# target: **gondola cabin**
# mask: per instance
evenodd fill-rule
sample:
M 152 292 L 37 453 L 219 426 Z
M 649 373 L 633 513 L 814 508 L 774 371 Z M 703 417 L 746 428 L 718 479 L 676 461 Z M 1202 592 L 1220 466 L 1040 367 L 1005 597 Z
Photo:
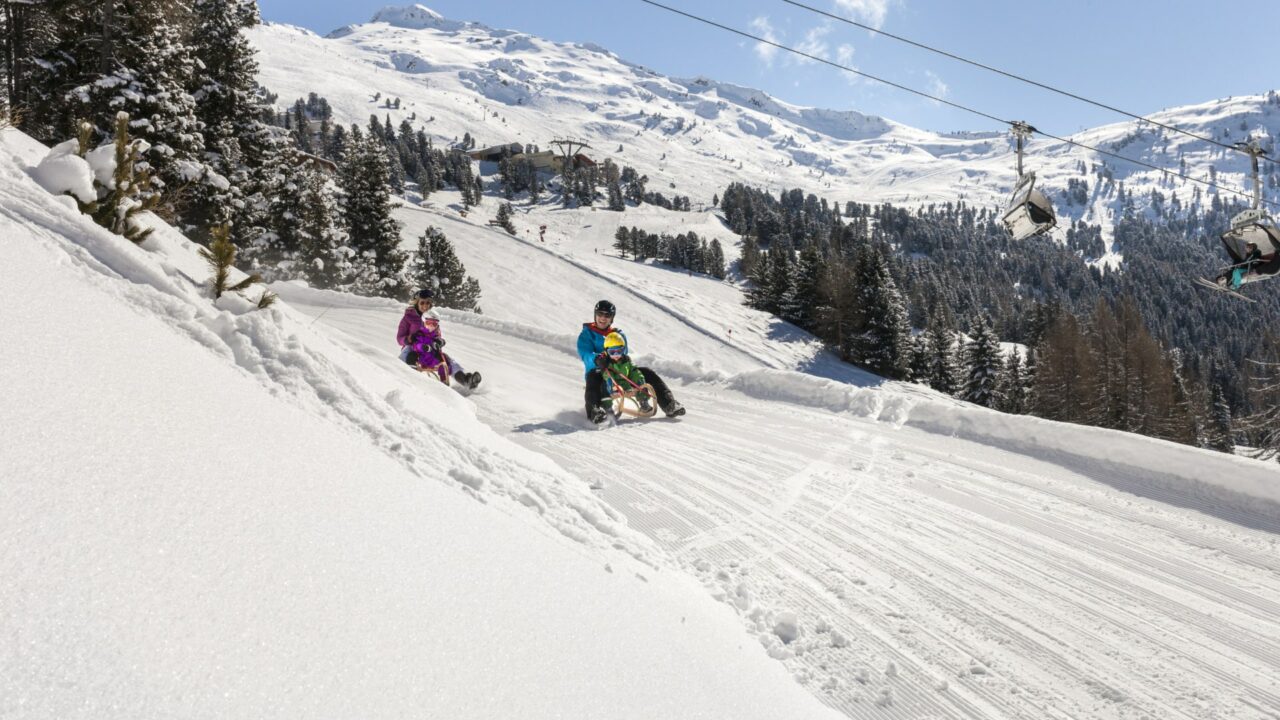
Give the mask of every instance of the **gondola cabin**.
M 1010 197 L 1009 205 L 1002 218 L 1003 222 L 1015 241 L 1019 241 L 1045 233 L 1056 226 L 1056 218 L 1052 205 L 1046 196 L 1035 187 L 1035 172 L 1027 172 L 1021 179 Z

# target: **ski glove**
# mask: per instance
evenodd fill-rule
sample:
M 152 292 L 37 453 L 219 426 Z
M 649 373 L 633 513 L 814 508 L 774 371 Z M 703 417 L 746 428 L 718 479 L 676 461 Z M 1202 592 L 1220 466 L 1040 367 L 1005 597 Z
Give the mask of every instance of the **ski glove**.
M 599 369 L 603 370 L 608 366 L 609 362 L 607 355 L 603 354 L 597 354 L 594 360 L 595 366 Z

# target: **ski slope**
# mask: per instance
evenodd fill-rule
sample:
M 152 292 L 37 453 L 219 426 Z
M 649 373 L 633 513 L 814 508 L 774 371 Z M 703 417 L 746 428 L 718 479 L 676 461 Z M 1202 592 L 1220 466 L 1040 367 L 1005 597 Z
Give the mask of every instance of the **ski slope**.
M 634 214 L 537 209 L 517 224 L 517 238 L 483 227 L 484 207 L 462 220 L 442 194 L 433 208 L 401 208 L 407 238 L 431 223 L 444 229 L 483 288 L 483 315 L 443 310 L 448 349 L 469 369 L 483 372 L 485 383 L 467 397 L 480 421 L 589 485 L 603 482 L 599 497 L 738 614 L 744 630 L 825 703 L 854 718 L 1271 718 L 1280 713 L 1280 486 L 1277 466 L 1121 433 L 1002 415 L 840 366 L 803 335 L 744 307 L 734 285 L 613 256 L 611 229 Z M 572 344 L 599 297 L 612 299 L 640 361 L 660 370 L 690 413 L 685 417 L 593 427 L 583 418 L 581 365 Z M 398 373 L 393 332 L 403 306 L 391 301 L 355 300 L 293 284 L 275 286 L 289 304 L 331 332 L 334 340 Z M 649 210 L 644 226 L 656 231 L 694 224 L 712 231 L 715 217 Z M 546 223 L 547 243 L 522 231 Z

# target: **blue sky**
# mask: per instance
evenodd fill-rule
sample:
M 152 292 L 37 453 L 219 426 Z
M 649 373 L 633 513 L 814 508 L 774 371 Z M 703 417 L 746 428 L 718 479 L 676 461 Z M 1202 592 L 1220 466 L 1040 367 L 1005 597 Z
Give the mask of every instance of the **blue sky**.
M 807 4 L 1142 115 L 1167 107 L 1280 88 L 1274 41 L 1267 39 L 1280 24 L 1280 3 L 1273 0 L 1232 0 L 1223 4 L 1178 0 L 988 0 L 981 3 L 941 0 L 802 0 Z M 523 31 L 558 41 L 593 42 L 665 74 L 683 77 L 701 75 L 758 88 L 789 102 L 870 113 L 931 130 L 996 129 L 993 122 L 779 51 L 767 52 L 753 42 L 633 0 L 519 0 L 431 0 L 423 4 L 450 18 Z M 791 46 L 805 46 L 817 54 L 1000 117 L 1024 119 L 1052 134 L 1062 134 L 1125 119 L 1112 113 L 1040 90 L 820 16 L 777 0 L 659 0 L 667 4 Z M 265 20 L 301 25 L 323 34 L 344 24 L 367 21 L 385 0 L 258 0 Z

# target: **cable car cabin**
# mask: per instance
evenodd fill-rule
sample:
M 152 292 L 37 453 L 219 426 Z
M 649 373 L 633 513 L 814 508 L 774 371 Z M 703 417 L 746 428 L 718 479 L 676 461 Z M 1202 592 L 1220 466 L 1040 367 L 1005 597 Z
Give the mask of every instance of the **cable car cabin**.
M 1034 187 L 1035 179 L 1035 172 L 1027 172 L 1021 179 L 1010 197 L 1009 206 L 1002 218 L 1003 222 L 1015 241 L 1023 240 L 1047 232 L 1056 226 L 1056 218 L 1053 208 L 1047 197 Z
M 1280 271 L 1280 233 L 1275 224 L 1260 210 L 1245 210 L 1232 219 L 1232 229 L 1221 235 L 1221 239 L 1231 259 L 1233 265 L 1238 265 L 1244 262 L 1249 253 L 1247 247 L 1248 243 L 1255 243 L 1261 255 L 1261 263 L 1254 266 L 1244 280 L 1255 279 L 1275 275 Z

